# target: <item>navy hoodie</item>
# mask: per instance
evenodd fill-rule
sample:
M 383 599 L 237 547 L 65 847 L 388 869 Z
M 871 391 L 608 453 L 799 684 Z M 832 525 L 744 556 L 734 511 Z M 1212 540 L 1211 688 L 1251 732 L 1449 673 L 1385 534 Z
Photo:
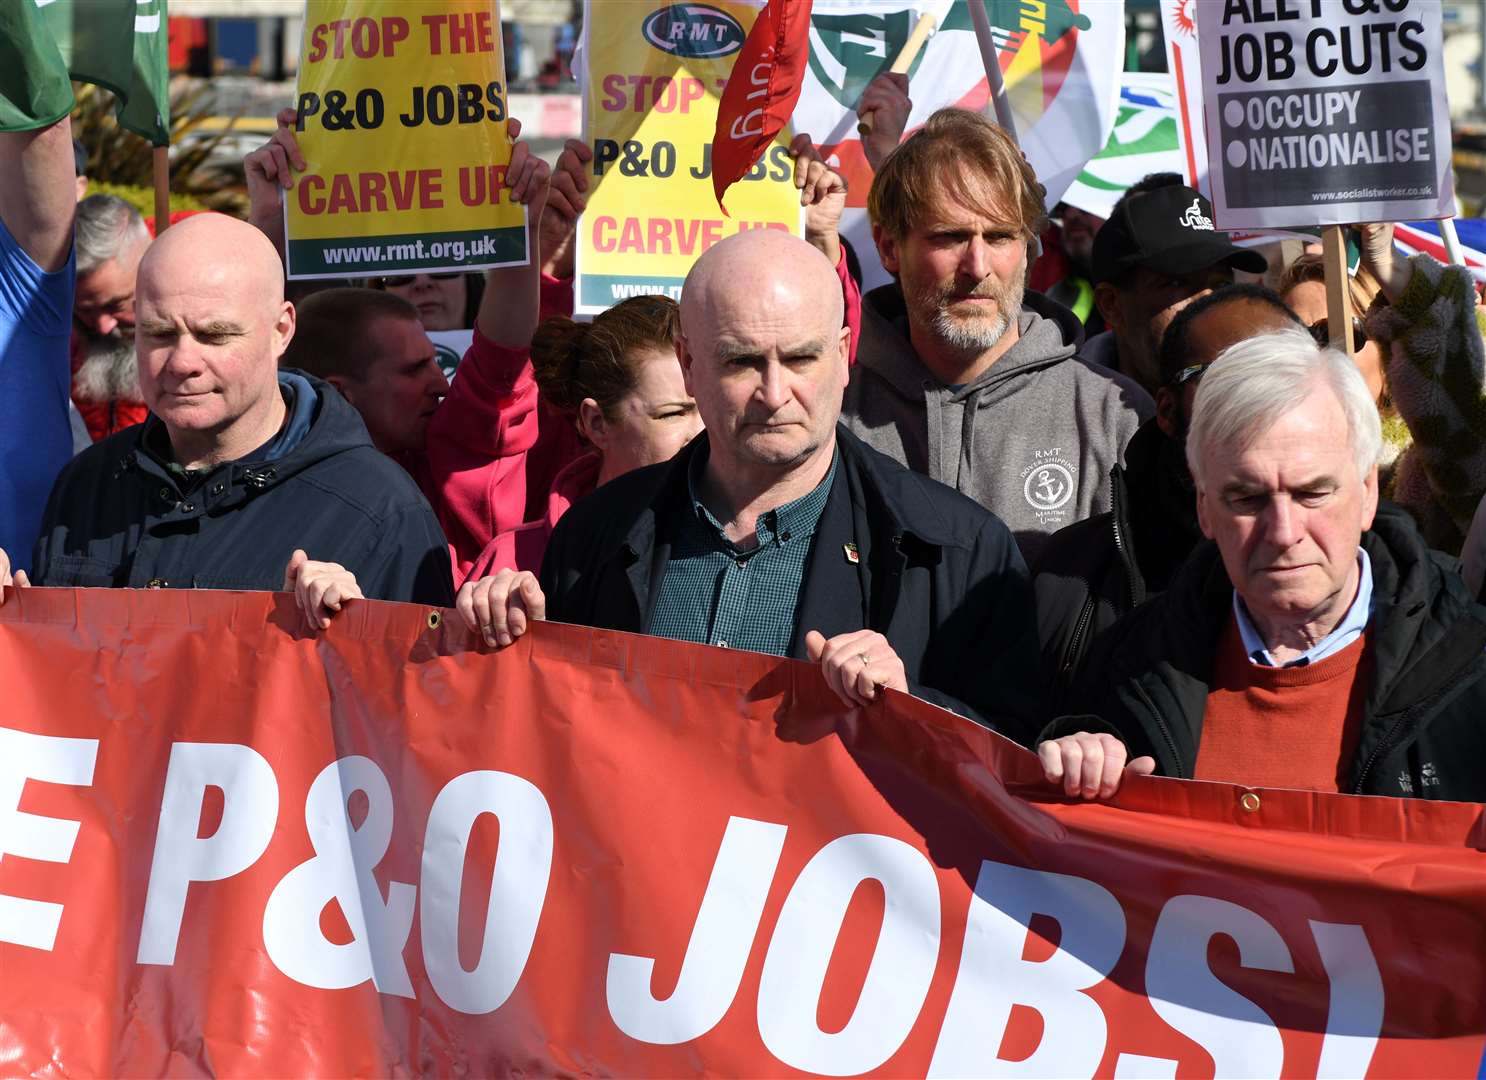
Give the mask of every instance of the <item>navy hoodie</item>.
M 191 474 L 172 464 L 165 426 L 155 417 L 84 449 L 62 472 L 50 495 L 34 557 L 34 584 L 69 587 L 169 587 L 275 591 L 281 588 L 286 564 L 295 548 L 303 548 L 312 560 L 340 563 L 353 573 L 367 598 L 451 605 L 452 574 L 446 541 L 428 504 L 407 472 L 373 447 L 358 413 L 330 386 L 299 372 L 280 372 L 290 414 L 276 438 L 245 458 Z

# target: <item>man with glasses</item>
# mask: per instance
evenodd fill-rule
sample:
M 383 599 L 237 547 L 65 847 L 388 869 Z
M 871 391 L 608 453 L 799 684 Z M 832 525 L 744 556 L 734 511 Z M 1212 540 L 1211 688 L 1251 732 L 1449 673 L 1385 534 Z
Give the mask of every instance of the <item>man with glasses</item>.
M 1202 297 L 1179 312 L 1165 332 L 1158 358 L 1159 387 L 1156 392 L 1156 416 L 1142 425 L 1125 449 L 1125 466 L 1115 465 L 1111 475 L 1111 511 L 1060 530 L 1051 539 L 1033 571 L 1045 678 L 1058 694 L 1068 687 L 1093 637 L 1143 601 L 1165 590 L 1173 575 L 1201 539 L 1195 508 L 1195 493 L 1183 451 L 1197 385 L 1205 369 L 1226 347 L 1249 337 L 1301 324 L 1275 292 L 1258 285 L 1231 285 Z

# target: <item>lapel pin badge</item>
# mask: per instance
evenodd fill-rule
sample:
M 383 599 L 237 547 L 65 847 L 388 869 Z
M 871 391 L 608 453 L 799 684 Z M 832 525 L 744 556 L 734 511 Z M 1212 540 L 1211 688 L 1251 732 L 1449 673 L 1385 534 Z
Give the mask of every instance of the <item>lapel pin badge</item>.
M 860 555 L 856 544 L 850 542 L 843 545 L 844 554 L 847 562 L 854 565 L 859 564 L 860 560 Z

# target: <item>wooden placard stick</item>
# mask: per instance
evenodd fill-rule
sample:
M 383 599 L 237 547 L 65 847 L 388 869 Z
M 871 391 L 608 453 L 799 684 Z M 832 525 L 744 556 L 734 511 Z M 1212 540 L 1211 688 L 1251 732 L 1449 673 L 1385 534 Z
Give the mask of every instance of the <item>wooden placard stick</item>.
M 170 225 L 170 182 L 169 147 L 153 147 L 153 166 L 155 221 L 155 236 L 160 234 Z
M 1323 260 L 1327 301 L 1327 310 L 1330 344 L 1350 357 L 1354 356 L 1348 268 L 1344 226 L 1323 226 Z
M 920 14 L 908 38 L 888 69 L 888 73 L 907 74 L 927 41 L 944 17 L 950 5 L 934 4 L 925 8 Z M 867 136 L 871 134 L 875 126 L 875 111 L 861 118 L 857 126 L 858 135 Z

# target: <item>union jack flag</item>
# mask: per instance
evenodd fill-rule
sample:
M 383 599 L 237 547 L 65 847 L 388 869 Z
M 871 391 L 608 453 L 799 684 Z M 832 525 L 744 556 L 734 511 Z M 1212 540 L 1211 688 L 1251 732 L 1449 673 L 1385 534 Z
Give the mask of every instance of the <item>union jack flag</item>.
M 1424 252 L 1445 263 L 1450 262 L 1437 220 L 1396 224 L 1395 243 L 1398 248 L 1408 254 Z M 1486 219 L 1460 218 L 1454 220 L 1461 246 L 1464 262 L 1479 283 L 1486 283 Z

